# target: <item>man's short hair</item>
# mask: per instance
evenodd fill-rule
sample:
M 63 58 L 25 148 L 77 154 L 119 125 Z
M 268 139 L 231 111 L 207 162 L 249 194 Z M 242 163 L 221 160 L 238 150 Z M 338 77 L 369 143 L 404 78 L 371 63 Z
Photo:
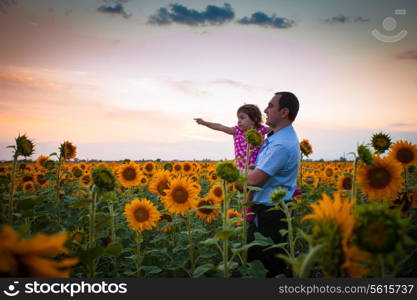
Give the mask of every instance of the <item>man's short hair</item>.
M 298 113 L 299 109 L 299 102 L 297 98 L 293 93 L 289 92 L 278 92 L 274 94 L 277 95 L 281 95 L 280 99 L 279 100 L 279 106 L 278 110 L 280 110 L 284 108 L 288 108 L 289 112 L 288 117 L 289 120 L 293 122 L 295 119 Z

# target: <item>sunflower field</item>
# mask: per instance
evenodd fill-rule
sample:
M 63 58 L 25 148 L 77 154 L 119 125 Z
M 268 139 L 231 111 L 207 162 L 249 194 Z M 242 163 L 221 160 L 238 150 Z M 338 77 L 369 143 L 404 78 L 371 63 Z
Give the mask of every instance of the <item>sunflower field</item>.
M 18 136 L 12 146 L 13 154 L 9 162 L 0 163 L 0 199 L 1 207 L 0 246 L 0 275 L 8 277 L 123 277 L 265 277 L 267 272 L 262 263 L 256 260 L 248 263 L 247 252 L 250 247 L 257 246 L 280 249 L 279 257 L 287 262 L 288 270 L 283 270 L 280 276 L 303 277 L 417 277 L 417 145 L 403 140 L 392 142 L 388 134 L 378 133 L 373 135 L 369 143 L 357 147 L 356 152 L 350 153 L 353 161 L 323 162 L 305 161 L 314 150 L 307 139 L 299 143 L 302 159 L 298 177 L 298 191 L 291 202 L 282 202 L 285 191 L 279 189 L 270 196 L 276 207 L 285 213 L 286 228 L 277 229 L 286 239 L 286 243 L 274 244 L 270 238 L 257 234 L 252 242 L 246 242 L 246 231 L 251 218 L 250 203 L 245 202 L 249 193 L 260 188 L 247 186 L 247 172 L 239 172 L 234 161 L 139 161 L 127 160 L 115 162 L 75 162 L 77 147 L 68 140 L 62 143 L 56 153 L 41 155 L 34 161 L 28 160 L 34 153 L 35 144 L 26 135 Z

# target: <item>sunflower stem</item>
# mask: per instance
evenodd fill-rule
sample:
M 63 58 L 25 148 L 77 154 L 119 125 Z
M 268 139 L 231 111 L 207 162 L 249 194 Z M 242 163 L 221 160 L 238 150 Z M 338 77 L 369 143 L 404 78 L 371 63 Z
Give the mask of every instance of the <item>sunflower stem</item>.
M 298 183 L 296 184 L 299 186 L 301 186 L 303 182 L 303 169 L 302 165 L 304 156 L 302 151 L 300 149 L 300 158 L 301 156 L 300 160 L 299 175 L 297 179 Z
M 116 242 L 117 240 L 115 222 L 115 216 L 114 212 L 113 203 L 111 199 L 108 200 L 108 205 L 110 217 L 111 225 L 111 240 L 112 242 Z M 114 272 L 114 276 L 117 277 L 118 277 L 118 270 L 117 257 L 113 257 Z
M 61 220 L 60 216 L 61 208 L 60 186 L 60 176 L 62 163 L 64 159 L 63 159 L 62 155 L 60 155 L 58 163 L 57 171 L 56 176 L 56 197 L 57 213 L 58 225 L 61 226 Z
M 192 234 L 191 217 L 191 213 L 188 213 L 186 218 L 186 222 L 188 234 L 189 244 L 189 251 L 191 270 L 190 274 L 191 276 L 189 277 L 192 277 L 192 274 L 194 274 L 195 265 L 194 258 L 194 246 L 192 238 Z
M 228 263 L 228 241 L 229 237 L 227 235 L 223 240 L 223 251 L 222 251 L 224 270 L 224 275 L 223 273 L 224 278 L 228 278 L 229 276 Z M 225 198 L 223 202 L 223 231 L 226 231 L 228 227 L 227 221 L 228 221 L 227 217 L 228 205 L 228 201 L 226 196 L 227 194 L 227 187 L 226 182 L 227 181 L 223 180 L 223 185 Z
M 357 201 L 357 182 L 356 184 L 357 176 L 358 159 L 355 154 L 354 165 L 354 169 L 352 181 L 352 200 L 355 204 Z
M 288 243 L 289 241 L 291 260 L 294 261 L 295 259 L 295 252 L 294 233 L 291 215 L 291 211 L 289 210 L 288 206 L 282 198 L 282 205 L 284 209 L 284 213 L 285 213 L 288 226 Z
M 14 198 L 14 190 L 16 173 L 17 163 L 17 159 L 19 155 L 18 154 L 16 150 L 13 156 L 13 164 L 12 171 L 10 188 L 9 195 L 9 205 L 8 220 L 8 224 L 12 225 L 13 223 Z
M 97 190 L 95 186 L 96 185 L 93 185 L 92 190 L 92 201 L 90 206 L 89 233 L 89 247 L 87 248 L 91 249 L 96 246 L 94 245 L 96 244 L 95 237 L 95 222 L 96 212 L 97 194 Z M 89 278 L 93 278 L 95 277 L 95 273 L 97 260 L 93 259 L 90 263 L 89 271 L 90 271 Z
M 247 182 L 248 178 L 248 172 L 249 160 L 251 152 L 248 141 L 247 143 L 246 156 L 244 174 L 245 180 L 243 184 L 243 189 L 244 197 L 243 201 L 245 204 L 248 200 Z M 243 204 L 241 209 L 244 221 L 243 223 L 243 227 L 242 244 L 244 247 L 247 243 L 247 237 L 248 225 L 246 220 L 247 212 L 247 208 Z M 244 248 L 246 249 L 243 252 L 243 265 L 246 265 L 247 261 L 247 257 L 248 249 Z
M 136 275 L 138 278 L 140 277 L 142 261 L 141 252 L 141 246 L 143 239 L 140 231 L 136 231 L 136 236 L 135 240 L 136 244 Z

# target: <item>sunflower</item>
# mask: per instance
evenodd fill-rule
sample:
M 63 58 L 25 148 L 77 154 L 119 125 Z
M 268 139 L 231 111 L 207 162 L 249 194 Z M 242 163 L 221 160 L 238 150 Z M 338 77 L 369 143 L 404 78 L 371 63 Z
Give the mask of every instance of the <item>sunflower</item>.
M 36 172 L 34 175 L 34 182 L 42 187 L 45 187 L 48 181 L 47 180 L 46 178 L 45 180 L 45 174 L 41 172 Z
M 227 211 L 227 219 L 233 219 L 235 218 L 242 219 L 242 214 L 239 212 L 231 208 L 230 207 Z M 242 225 L 242 222 L 238 221 L 233 221 L 233 225 L 235 225 L 237 227 Z
M 34 152 L 34 144 L 32 140 L 28 139 L 28 138 L 25 134 L 21 136 L 20 135 L 15 139 L 16 143 L 16 146 L 14 146 L 15 150 L 15 155 L 19 155 L 27 157 L 32 155 Z
M 372 164 L 373 157 L 371 152 L 369 148 L 365 145 L 360 145 L 357 147 L 357 151 L 359 159 L 363 161 L 366 165 L 368 165 Z
M 318 201 L 318 204 L 312 204 L 310 205 L 313 211 L 313 212 L 305 216 L 302 220 L 313 220 L 317 222 L 324 220 L 334 220 L 339 227 L 343 235 L 344 241 L 343 240 L 344 246 L 347 246 L 347 242 L 352 232 L 354 224 L 354 218 L 351 212 L 351 209 L 353 202 L 349 201 L 345 201 L 341 200 L 339 193 L 335 193 L 333 201 L 328 195 L 324 194 L 322 195 L 322 199 Z
M 248 130 L 245 133 L 245 138 L 247 142 L 251 145 L 255 147 L 258 147 L 262 145 L 263 141 L 263 137 L 260 132 L 253 128 Z
M 396 206 L 398 206 L 401 208 L 401 212 L 403 216 L 408 216 L 409 210 L 417 207 L 417 190 L 401 192 L 399 192 L 397 199 L 392 203 Z
M 375 156 L 371 165 L 363 165 L 358 171 L 358 181 L 364 184 L 360 187 L 367 193 L 369 198 L 378 198 L 381 200 L 385 198 L 391 200 L 396 197 L 399 190 L 403 182 L 403 178 L 401 176 L 401 165 L 388 157 L 382 158 Z
M 402 164 L 402 166 L 406 168 L 407 167 L 411 165 L 416 165 L 417 163 L 417 146 L 410 143 L 411 142 L 405 141 L 399 141 L 395 143 L 394 143 L 390 152 L 388 155 L 394 160 Z
M 372 146 L 377 152 L 382 154 L 383 153 L 391 147 L 391 139 L 389 135 L 381 132 L 373 135 L 371 141 Z
M 300 149 L 303 155 L 307 157 L 311 154 L 313 153 L 312 147 L 309 141 L 310 140 L 304 139 L 300 142 Z
M 191 174 L 193 171 L 193 169 L 191 163 L 187 162 L 183 162 L 182 167 L 183 173 L 189 175 L 187 174 Z
M 406 244 L 410 243 L 410 237 L 406 234 L 410 228 L 409 219 L 401 217 L 399 209 L 391 209 L 386 202 L 380 203 L 373 202 L 370 204 L 358 206 L 356 210 L 358 223 L 356 224 L 354 233 L 355 237 L 355 244 L 362 250 L 373 254 L 394 255 L 400 255 Z
M 140 184 L 140 171 L 138 167 L 133 161 L 129 163 L 121 166 L 118 173 L 119 180 L 122 185 L 126 187 L 136 186 Z
M 198 196 L 198 192 L 186 178 L 181 177 L 172 180 L 169 184 L 169 188 L 163 191 L 167 194 L 162 198 L 163 205 L 167 208 L 169 212 L 182 215 L 187 213 L 190 208 L 196 208 L 196 197 Z
M 63 246 L 68 238 L 68 233 L 49 235 L 41 233 L 37 234 L 31 238 L 26 240 L 21 240 L 17 232 L 8 226 L 4 226 L 0 234 L 0 273 L 10 277 L 32 277 L 55 278 L 60 278 L 69 277 L 70 270 L 68 268 L 78 263 L 78 258 L 66 258 L 59 261 L 49 259 L 48 257 L 64 254 L 68 254 L 70 252 Z
M 35 186 L 33 181 L 26 181 L 28 182 L 24 182 L 23 185 L 22 190 L 25 192 L 34 192 L 35 190 Z
M 153 229 L 151 228 L 156 227 L 161 215 L 160 213 L 152 202 L 146 199 L 134 199 L 129 203 L 125 205 L 124 214 L 132 230 L 137 231 L 144 232 L 142 231 Z
M 144 186 L 146 186 L 147 185 L 149 181 L 148 177 L 145 177 L 147 176 L 143 174 L 141 175 L 140 176 L 139 181 L 139 185 Z
M 240 172 L 237 167 L 235 163 L 236 162 L 224 160 L 226 161 L 219 162 L 216 167 L 216 172 L 219 177 L 228 182 L 235 182 L 240 176 Z
M 78 178 L 82 176 L 84 172 L 79 166 L 80 165 L 76 164 L 72 166 L 71 166 L 70 170 L 74 177 Z
M 156 164 L 153 162 L 151 161 L 147 161 L 149 162 L 144 163 L 143 168 L 143 172 L 144 174 L 151 175 L 155 173 L 156 169 Z
M 212 186 L 209 191 L 209 197 L 213 199 L 213 201 L 214 199 L 216 204 L 220 203 L 224 198 L 224 192 L 223 188 L 220 184 L 216 184 Z
M 117 185 L 117 181 L 116 177 L 110 169 L 106 167 L 97 167 L 99 168 L 95 168 L 92 172 L 93 183 L 102 191 L 109 192 L 113 191 L 116 187 Z
M 45 164 L 48 160 L 49 158 L 48 156 L 40 155 L 35 162 L 35 165 L 39 168 L 37 169 L 42 170 L 46 167 Z
M 84 175 L 80 177 L 79 181 L 81 186 L 86 187 L 90 187 L 92 184 L 93 183 L 92 176 L 90 173 L 85 173 Z
M 343 176 L 339 176 L 337 184 L 337 187 L 339 191 L 347 190 L 351 190 L 352 189 L 352 185 L 353 181 L 352 180 L 352 176 L 349 174 L 344 174 Z
M 317 187 L 319 181 L 319 177 L 315 175 L 312 173 L 308 173 L 304 175 L 303 176 L 303 182 L 304 184 L 312 186 Z
M 178 162 L 176 162 L 175 164 L 174 162 L 173 169 L 171 169 L 175 172 L 181 172 L 182 170 L 182 164 Z
M 304 217 L 302 220 L 313 220 L 313 242 L 324 245 L 322 259 L 320 264 L 325 276 L 336 277 L 340 276 L 340 268 L 346 260 L 347 254 L 349 251 L 349 242 L 351 237 L 355 222 L 351 209 L 353 202 L 341 200 L 340 195 L 335 192 L 333 201 L 328 195 L 323 194 L 322 199 L 318 201 L 318 204 L 311 204 L 312 212 Z
M 150 192 L 160 196 L 165 196 L 165 194 L 164 190 L 168 189 L 169 187 L 169 178 L 170 172 L 165 170 L 157 173 L 153 176 L 149 189 Z
M 219 214 L 219 210 L 215 208 L 204 208 L 204 206 L 214 206 L 216 201 L 210 198 L 205 198 L 198 201 L 197 206 L 196 215 L 200 218 L 208 223 L 211 223 Z
M 72 143 L 68 141 L 64 141 L 64 143 L 60 145 L 60 154 L 63 159 L 68 160 L 75 158 L 76 156 L 76 152 L 77 148 Z

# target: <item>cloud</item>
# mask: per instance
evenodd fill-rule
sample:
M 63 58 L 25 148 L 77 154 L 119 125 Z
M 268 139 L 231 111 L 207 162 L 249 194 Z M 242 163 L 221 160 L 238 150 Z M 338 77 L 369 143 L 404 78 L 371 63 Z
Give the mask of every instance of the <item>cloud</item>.
M 196 10 L 188 8 L 180 4 L 170 4 L 169 9 L 165 8 L 159 8 L 155 14 L 150 16 L 148 20 L 148 24 L 159 25 L 169 25 L 175 23 L 193 26 L 206 25 L 221 25 L 234 19 L 235 15 L 233 10 L 230 4 L 225 3 L 223 7 L 212 5 L 208 5 L 205 10 L 200 12 Z
M 13 74 L 0 74 L 0 82 L 1 86 L 11 86 L 15 87 L 22 88 L 49 89 L 55 90 L 62 89 L 64 86 L 55 82 L 38 79 L 34 79 L 33 77 L 28 76 L 24 76 Z
M 390 126 L 388 127 L 417 127 L 417 124 L 409 123 L 392 123 L 388 125 Z
M 362 17 L 360 17 L 360 16 L 353 19 L 342 14 L 339 14 L 337 15 L 327 19 L 325 19 L 322 21 L 329 23 L 333 23 L 333 24 L 337 23 L 341 24 L 357 22 L 367 22 L 370 20 Z
M 289 28 L 294 26 L 295 22 L 294 20 L 289 19 L 282 17 L 276 17 L 275 15 L 269 16 L 266 14 L 262 12 L 259 11 L 252 14 L 251 17 L 244 17 L 238 20 L 238 23 L 244 25 L 256 25 L 265 27 L 282 28 Z
M 181 81 L 169 79 L 164 79 L 163 81 L 171 87 L 179 91 L 188 95 L 195 96 L 204 96 L 208 95 L 208 91 L 200 90 L 195 82 L 184 80 Z
M 241 82 L 229 79 L 221 78 L 218 79 L 216 79 L 209 82 L 211 84 L 217 85 L 218 84 L 231 86 L 237 88 L 243 89 L 243 90 L 251 92 L 256 91 L 271 92 L 274 90 L 270 88 L 267 88 L 251 85 Z
M 417 50 L 408 50 L 410 51 L 405 51 L 397 55 L 397 58 L 400 59 L 406 59 L 417 60 Z
M 115 6 L 108 5 L 104 5 L 100 6 L 97 10 L 98 12 L 113 15 L 121 15 L 125 18 L 128 18 L 132 15 L 127 14 L 122 4 L 121 3 L 117 3 L 113 5 Z

